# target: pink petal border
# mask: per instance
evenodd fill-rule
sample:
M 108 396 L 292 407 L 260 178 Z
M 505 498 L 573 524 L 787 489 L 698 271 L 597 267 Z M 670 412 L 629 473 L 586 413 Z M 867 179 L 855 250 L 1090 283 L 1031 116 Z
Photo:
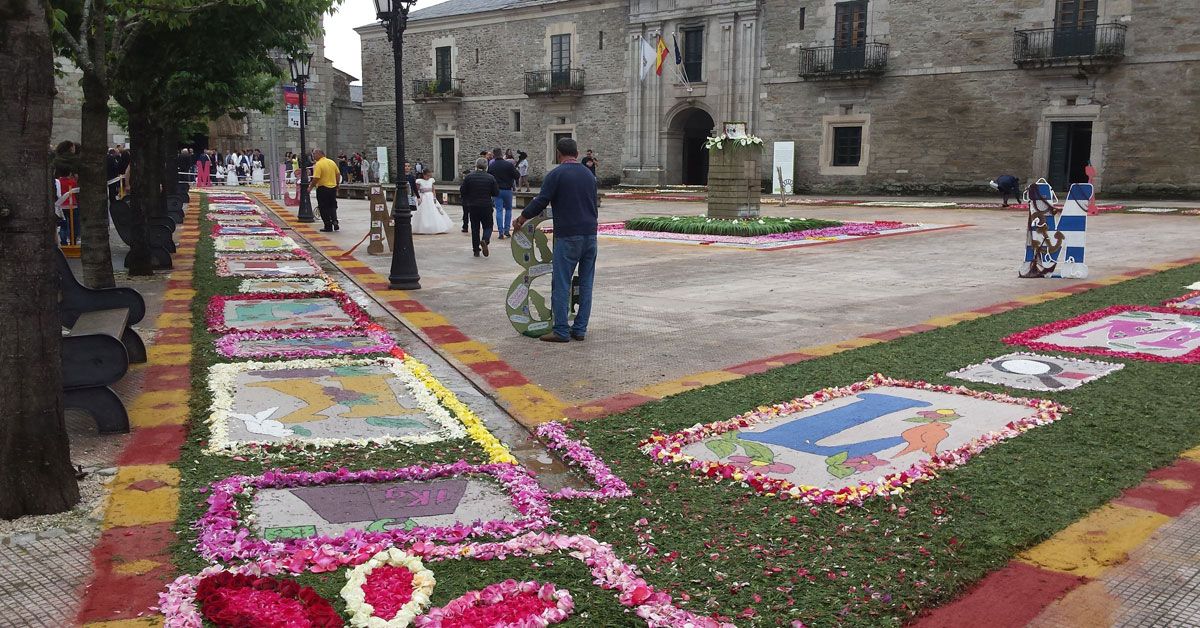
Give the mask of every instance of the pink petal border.
M 1050 323 L 1005 337 L 1002 342 L 1011 345 L 1021 345 L 1040 350 L 1097 355 L 1161 363 L 1178 363 L 1189 364 L 1200 363 L 1200 348 L 1178 357 L 1168 357 L 1139 352 L 1122 352 L 1099 348 L 1069 347 L 1037 340 L 1046 336 L 1110 316 L 1130 311 L 1140 311 L 1179 315 L 1188 315 L 1185 309 L 1165 307 L 1134 305 L 1117 305 L 1090 312 L 1079 316 Z
M 862 503 L 866 498 L 895 494 L 917 483 L 930 480 L 942 472 L 965 464 L 971 457 L 1001 442 L 1015 437 L 1031 429 L 1059 420 L 1070 409 L 1052 401 L 1014 397 L 1004 394 L 975 391 L 959 386 L 936 385 L 921 381 L 896 380 L 877 373 L 872 378 L 844 387 L 831 387 L 784 403 L 761 407 L 728 420 L 698 425 L 670 434 L 654 433 L 639 444 L 639 450 L 661 464 L 684 463 L 692 473 L 717 481 L 736 482 L 766 496 L 782 499 L 798 499 L 814 505 L 832 504 L 838 506 Z M 1028 406 L 1036 411 L 1030 416 L 1007 424 L 1003 429 L 981 435 L 961 447 L 918 462 L 907 470 L 886 476 L 875 482 L 865 482 L 835 490 L 799 485 L 785 479 L 746 472 L 735 466 L 717 461 L 700 460 L 682 452 L 683 447 L 729 431 L 749 427 L 778 416 L 808 410 L 834 399 L 850 396 L 880 386 L 893 386 L 967 396 L 979 399 Z

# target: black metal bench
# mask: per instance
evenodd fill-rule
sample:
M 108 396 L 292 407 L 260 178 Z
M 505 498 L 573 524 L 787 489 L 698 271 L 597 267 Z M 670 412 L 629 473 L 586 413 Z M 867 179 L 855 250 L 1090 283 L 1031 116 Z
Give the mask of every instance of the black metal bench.
M 75 278 L 61 252 L 57 257 L 60 283 L 59 307 L 61 324 L 70 331 L 62 337 L 61 358 L 65 406 L 85 410 L 92 415 L 101 433 L 129 432 L 128 415 L 120 399 L 109 387 L 124 377 L 130 363 L 141 363 L 147 360 L 145 345 L 132 326 L 143 319 L 145 314 L 144 300 L 137 291 L 129 288 L 91 289 L 81 285 Z
M 175 228 L 175 222 L 171 218 L 161 217 L 148 217 L 147 222 L 147 237 L 153 268 L 158 269 L 168 269 L 172 268 L 171 254 L 176 250 L 172 235 Z M 130 245 L 132 239 L 133 223 L 132 210 L 127 200 L 111 200 L 109 206 L 110 216 L 119 236 L 126 245 Z M 124 265 L 128 268 L 128 253 Z

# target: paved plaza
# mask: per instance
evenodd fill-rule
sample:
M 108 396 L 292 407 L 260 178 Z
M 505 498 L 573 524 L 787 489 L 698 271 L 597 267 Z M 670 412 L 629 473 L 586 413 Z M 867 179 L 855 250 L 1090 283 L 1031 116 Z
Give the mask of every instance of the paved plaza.
M 420 301 L 499 355 L 533 381 L 573 405 L 777 355 L 851 339 L 1072 286 L 1087 280 L 1017 280 L 1023 253 L 1024 215 L 1018 211 L 841 207 L 764 208 L 764 215 L 849 220 L 888 220 L 945 225 L 946 230 L 780 251 L 761 251 L 601 239 L 594 306 L 588 341 L 564 347 L 547 346 L 516 334 L 504 318 L 503 304 L 508 287 L 521 268 L 513 262 L 507 241 L 493 241 L 491 258 L 473 259 L 468 236 L 458 232 L 413 238 L 424 289 L 414 294 Z M 1089 237 L 1089 269 L 1094 279 L 1192 256 L 1200 239 L 1200 221 L 1192 216 L 1109 214 L 1093 219 Z M 615 222 L 641 215 L 699 215 L 705 210 L 702 203 L 606 200 L 601 207 L 601 222 Z M 366 201 L 340 200 L 341 230 L 326 237 L 348 250 L 369 230 Z M 366 255 L 364 245 L 354 255 L 380 274 L 387 276 L 391 257 Z

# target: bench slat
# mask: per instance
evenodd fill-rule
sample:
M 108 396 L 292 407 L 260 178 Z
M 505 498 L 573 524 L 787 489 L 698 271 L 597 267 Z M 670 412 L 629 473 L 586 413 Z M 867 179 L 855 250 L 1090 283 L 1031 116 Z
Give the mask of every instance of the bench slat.
M 101 334 L 111 336 L 120 340 L 125 330 L 129 312 L 127 308 L 101 310 L 81 313 L 78 319 L 72 327 L 67 336 L 77 336 Z

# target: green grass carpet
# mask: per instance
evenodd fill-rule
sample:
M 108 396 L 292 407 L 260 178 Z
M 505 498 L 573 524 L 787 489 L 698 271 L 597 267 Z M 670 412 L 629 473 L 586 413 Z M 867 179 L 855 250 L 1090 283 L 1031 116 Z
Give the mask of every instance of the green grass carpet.
M 637 443 L 655 429 L 669 431 L 733 416 L 763 404 L 785 401 L 830 385 L 846 385 L 880 372 L 893 377 L 960 385 L 944 373 L 1014 350 L 999 340 L 1010 333 L 1114 304 L 1156 304 L 1200 278 L 1200 265 L 1153 275 L 1071 297 L 787 367 L 667 398 L 611 417 L 575 425 L 571 433 L 586 440 L 636 492 L 633 498 L 608 502 L 559 502 L 554 509 L 563 534 L 588 534 L 613 545 L 621 557 L 640 566 L 649 582 L 671 593 L 680 605 L 699 614 L 717 613 L 743 626 L 787 625 L 796 618 L 812 625 L 880 626 L 900 624 L 926 607 L 943 603 L 1018 552 L 1047 538 L 1200 441 L 1200 413 L 1196 409 L 1200 367 L 1124 360 L 1126 369 L 1070 392 L 1034 393 L 969 382 L 973 389 L 1051 398 L 1073 408 L 1064 419 L 992 448 L 962 467 L 891 499 L 878 499 L 841 511 L 749 495 L 748 489 L 701 480 L 678 468 L 656 464 L 637 450 Z M 419 447 L 325 450 L 277 463 L 254 458 L 238 461 L 202 453 L 209 400 L 205 378 L 207 367 L 219 359 L 202 322 L 209 296 L 236 293 L 237 281 L 214 276 L 212 239 L 204 235 L 198 247 L 190 437 L 178 464 L 184 478 L 174 557 L 180 571 L 193 573 L 206 565 L 192 550 L 196 536 L 190 525 L 204 509 L 204 485 L 232 474 L 254 474 L 274 466 L 313 470 L 325 467 L 380 468 L 462 459 L 482 463 L 484 454 L 466 439 Z M 633 626 L 645 624 L 618 604 L 613 593 L 599 590 L 578 561 L 561 555 L 496 562 L 459 561 L 427 564 L 436 574 L 435 605 L 508 577 L 552 582 L 571 591 L 578 608 L 566 626 Z M 343 609 L 338 593 L 344 581 L 343 571 L 300 577 Z M 210 233 L 210 222 L 202 219 L 202 234 Z

